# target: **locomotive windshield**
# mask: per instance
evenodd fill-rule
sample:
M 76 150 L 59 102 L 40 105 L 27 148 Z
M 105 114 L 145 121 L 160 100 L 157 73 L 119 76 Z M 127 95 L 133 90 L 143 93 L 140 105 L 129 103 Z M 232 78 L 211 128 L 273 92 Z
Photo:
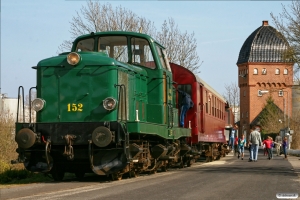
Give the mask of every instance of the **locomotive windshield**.
M 128 62 L 128 55 L 127 38 L 124 36 L 102 36 L 104 37 L 99 37 L 98 42 L 98 51 L 100 52 L 104 52 L 110 57 L 122 62 Z
M 100 36 L 102 37 L 84 39 L 78 42 L 76 48 L 76 52 L 88 51 L 92 51 L 103 52 L 108 56 L 117 60 L 121 62 L 135 64 L 133 65 L 138 65 L 153 69 L 157 68 L 156 67 L 151 49 L 149 43 L 146 39 L 134 37 L 130 39 L 131 46 L 128 46 L 127 37 L 125 36 Z M 97 45 L 94 44 L 97 43 Z
M 150 46 L 147 40 L 140 38 L 132 38 L 131 40 L 132 58 L 132 63 L 135 64 L 147 67 L 153 69 L 157 68 L 156 67 L 153 57 L 150 47 Z
M 77 52 L 86 51 L 93 51 L 94 49 L 94 38 L 90 38 L 88 39 L 82 40 L 79 42 L 78 43 L 76 49 Z

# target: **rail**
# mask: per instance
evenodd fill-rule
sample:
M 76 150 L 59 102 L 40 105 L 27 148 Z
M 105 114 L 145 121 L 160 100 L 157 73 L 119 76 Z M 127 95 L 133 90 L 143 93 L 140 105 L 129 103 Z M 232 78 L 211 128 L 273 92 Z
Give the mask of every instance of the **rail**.
M 24 90 L 23 86 L 19 86 L 18 91 L 18 102 L 17 107 L 18 105 L 17 110 L 17 117 L 16 122 L 19 122 L 19 117 L 20 101 L 20 89 L 22 93 L 22 104 L 23 110 L 22 108 L 23 114 L 23 123 L 25 123 L 25 116 L 24 101 Z
M 31 118 L 32 114 L 31 111 L 32 113 L 31 105 L 32 107 L 31 101 L 32 93 L 32 89 L 36 89 L 36 87 L 31 87 L 29 91 L 29 123 L 31 123 Z

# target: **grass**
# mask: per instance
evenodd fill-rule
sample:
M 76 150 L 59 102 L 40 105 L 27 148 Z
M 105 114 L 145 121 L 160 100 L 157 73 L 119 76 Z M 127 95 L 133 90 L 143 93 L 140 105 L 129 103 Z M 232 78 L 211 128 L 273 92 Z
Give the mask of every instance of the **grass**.
M 25 169 L 17 170 L 19 169 L 9 169 L 11 170 L 6 170 L 6 171 L 0 174 L 0 184 L 8 185 L 15 184 L 24 184 L 33 183 L 44 182 L 48 182 L 53 180 L 51 177 L 41 173 L 36 173 L 30 172 Z

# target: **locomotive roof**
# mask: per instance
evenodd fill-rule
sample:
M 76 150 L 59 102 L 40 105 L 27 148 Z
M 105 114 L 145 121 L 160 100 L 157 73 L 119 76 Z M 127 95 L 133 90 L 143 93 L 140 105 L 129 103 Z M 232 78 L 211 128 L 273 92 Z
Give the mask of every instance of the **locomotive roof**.
M 99 36 L 114 35 L 121 35 L 128 36 L 141 37 L 153 42 L 155 42 L 161 46 L 164 47 L 159 42 L 150 36 L 146 34 L 137 32 L 123 31 L 105 31 L 103 32 L 93 32 L 88 34 L 82 35 L 76 38 L 75 41 L 78 40 L 80 40 L 84 38 L 89 37 L 93 35 Z
M 274 28 L 268 24 L 268 21 L 263 21 L 263 25 L 258 28 L 247 38 L 242 47 L 240 51 L 237 63 L 238 64 L 249 62 L 287 62 L 283 59 L 282 54 L 289 46 L 289 45 L 283 35 Z

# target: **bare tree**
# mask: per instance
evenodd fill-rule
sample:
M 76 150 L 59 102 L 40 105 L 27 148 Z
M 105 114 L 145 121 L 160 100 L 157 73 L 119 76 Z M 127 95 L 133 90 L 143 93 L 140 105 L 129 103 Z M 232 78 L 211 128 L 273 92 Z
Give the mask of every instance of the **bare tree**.
M 32 91 L 34 92 L 31 92 L 31 97 L 29 94 L 25 96 L 24 108 L 25 110 L 24 109 L 25 115 L 25 121 L 27 122 L 32 121 L 30 122 L 35 122 L 36 120 L 36 112 L 32 109 L 31 105 L 32 101 L 36 98 L 36 91 Z M 31 111 L 30 109 L 31 106 Z
M 225 98 L 229 105 L 229 107 L 233 108 L 233 112 L 235 116 L 235 121 L 239 121 L 239 116 L 240 108 L 239 110 L 240 100 L 240 91 L 238 86 L 237 83 L 232 82 L 229 84 L 225 84 L 225 90 L 226 90 L 223 96 Z
M 298 74 L 300 63 L 300 2 L 298 1 L 292 1 L 291 5 L 287 7 L 283 5 L 282 6 L 282 13 L 279 14 L 279 16 L 275 16 L 272 12 L 271 15 L 272 19 L 275 24 L 278 31 L 278 35 L 285 38 L 283 38 L 283 39 L 288 41 L 289 45 L 288 49 L 283 52 L 283 58 L 290 62 L 292 62 L 297 63 L 294 68 L 295 74 L 294 72 L 295 77 L 294 78 L 299 81 L 299 72 Z
M 300 27 L 300 1 L 292 1 L 291 5 L 287 6 L 282 5 L 282 13 L 279 14 L 279 16 L 275 16 L 272 12 L 271 15 L 272 19 L 276 26 L 276 27 L 283 35 L 289 43 L 290 47 L 285 51 L 283 55 L 286 60 L 296 63 L 294 66 L 294 83 L 300 85 Z M 290 126 L 294 131 L 293 139 L 292 144 L 292 148 L 296 149 L 300 147 L 300 128 L 299 123 L 300 115 L 299 111 L 294 110 L 291 120 L 291 124 Z
M 131 11 L 119 6 L 114 9 L 111 4 L 100 4 L 97 0 L 96 2 L 88 1 L 87 6 L 83 6 L 77 14 L 77 15 L 73 17 L 70 23 L 71 28 L 70 29 L 71 36 L 71 40 L 65 40 L 59 47 L 59 51 L 62 52 L 66 50 L 70 50 L 72 46 L 72 41 L 77 37 L 81 35 L 86 34 L 93 32 L 110 31 L 116 31 L 114 30 L 123 31 L 130 31 L 137 32 L 142 30 L 142 32 L 150 35 L 155 35 L 156 31 L 154 23 L 147 19 L 143 17 L 138 16 Z
M 194 33 L 190 34 L 186 32 L 182 33 L 178 27 L 175 23 L 174 19 L 170 18 L 168 21 L 165 20 L 161 28 L 161 31 L 157 33 L 156 37 L 161 44 L 166 47 L 167 51 L 167 55 L 171 63 L 172 62 L 181 65 L 193 72 L 198 73 L 200 72 L 199 69 L 201 65 L 199 57 L 197 53 L 197 43 L 194 37 Z
M 180 31 L 172 18 L 162 24 L 161 32 L 157 33 L 153 22 L 143 17 L 137 15 L 131 11 L 119 6 L 114 9 L 110 3 L 100 4 L 97 0 L 96 2 L 88 1 L 87 6 L 83 6 L 77 14 L 77 15 L 72 18 L 70 25 L 71 40 L 65 40 L 59 47 L 59 52 L 68 51 L 71 49 L 73 40 L 80 35 L 87 34 L 92 32 L 111 31 L 128 31 L 139 32 L 140 30 L 144 33 L 149 35 L 158 40 L 162 45 L 166 47 L 166 51 L 170 61 L 183 66 L 196 73 L 200 72 L 199 56 L 197 54 L 197 43 L 194 37 L 194 33 L 190 34 Z

